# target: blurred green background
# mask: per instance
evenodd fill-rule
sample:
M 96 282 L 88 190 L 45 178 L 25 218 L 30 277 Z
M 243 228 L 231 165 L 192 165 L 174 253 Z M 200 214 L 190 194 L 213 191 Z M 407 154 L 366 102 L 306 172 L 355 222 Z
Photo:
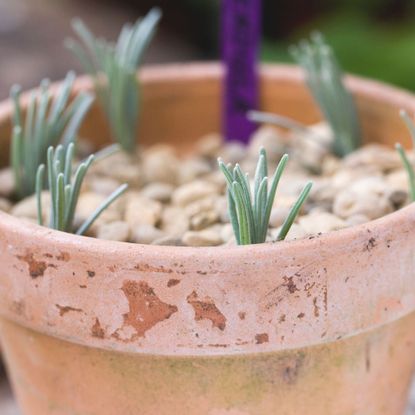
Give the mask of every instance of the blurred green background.
M 341 63 L 347 71 L 393 83 L 397 85 L 415 90 L 415 1 L 408 0 L 263 0 L 263 13 L 264 35 L 261 59 L 268 62 L 291 61 L 286 49 L 290 44 L 307 35 L 313 30 L 321 30 L 334 48 Z M 219 0 L 177 0 L 173 2 L 166 0 L 157 3 L 162 5 L 166 14 L 167 25 L 186 36 L 197 46 L 205 58 L 212 58 L 218 55 L 217 39 Z M 154 1 L 136 1 L 130 0 L 132 4 L 150 6 Z
M 263 45 L 262 57 L 266 61 L 290 61 L 287 51 L 287 45 L 306 35 L 311 31 L 317 29 L 324 33 L 327 39 L 335 50 L 340 62 L 347 71 L 369 77 L 375 78 L 407 88 L 415 91 L 415 2 L 406 0 L 346 0 L 333 2 L 323 1 L 315 5 L 298 25 L 294 23 L 292 27 L 278 33 L 272 31 L 272 24 L 267 16 L 266 20 L 267 30 Z
M 347 71 L 393 83 L 403 87 L 415 90 L 415 0 L 341 0 L 337 1 L 321 0 L 264 0 L 263 8 L 264 40 L 262 50 L 262 60 L 272 62 L 284 61 L 292 62 L 286 50 L 290 44 L 307 35 L 313 30 L 321 30 L 334 48 L 341 63 Z M 218 13 L 219 1 L 201 0 L 180 0 L 184 8 L 191 8 L 198 21 L 195 29 L 190 36 L 198 42 L 198 46 L 205 49 L 207 56 L 216 56 L 217 52 L 216 32 L 217 27 L 214 15 Z
M 0 0 L 0 99 L 6 98 L 12 82 L 19 82 L 26 88 L 34 86 L 45 76 L 55 79 L 62 78 L 67 70 L 73 68 L 80 70 L 75 60 L 62 47 L 63 39 L 71 33 L 70 20 L 73 16 L 81 16 L 94 32 L 111 39 L 115 37 L 124 21 L 133 21 L 156 4 L 162 8 L 164 15 L 159 32 L 146 57 L 147 62 L 163 62 L 217 59 L 220 54 L 218 44 L 220 0 Z M 415 0 L 263 0 L 263 18 L 264 26 L 261 58 L 266 62 L 291 61 L 287 51 L 288 46 L 317 29 L 324 33 L 329 43 L 333 46 L 342 65 L 347 71 L 389 82 L 415 91 Z

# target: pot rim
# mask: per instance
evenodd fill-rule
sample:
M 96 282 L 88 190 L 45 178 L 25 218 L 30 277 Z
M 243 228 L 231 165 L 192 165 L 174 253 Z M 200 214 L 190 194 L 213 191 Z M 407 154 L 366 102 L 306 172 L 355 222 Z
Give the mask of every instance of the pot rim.
M 8 225 L 16 232 L 31 235 L 35 232 L 39 242 L 51 240 L 78 247 L 82 245 L 88 250 L 113 252 L 121 248 L 130 250 L 136 248 L 143 254 L 161 255 L 168 252 L 178 257 L 187 257 L 197 255 L 211 254 L 218 251 L 226 251 L 229 255 L 244 256 L 247 250 L 258 252 L 272 252 L 285 246 L 295 249 L 301 249 L 313 248 L 315 238 L 321 243 L 328 244 L 335 239 L 347 239 L 352 240 L 354 236 L 367 229 L 376 228 L 377 231 L 399 225 L 409 216 L 415 213 L 415 203 L 411 204 L 392 213 L 366 223 L 306 238 L 287 241 L 265 243 L 241 246 L 232 246 L 224 245 L 212 247 L 161 246 L 129 242 L 111 241 L 59 231 L 23 220 L 5 212 L 0 212 L 0 226 Z M 181 63 L 147 65 L 139 71 L 140 80 L 146 82 L 184 80 L 217 77 L 223 75 L 223 66 L 217 62 L 203 63 L 199 62 Z M 415 95 L 403 89 L 381 82 L 354 75 L 346 75 L 346 83 L 352 92 L 358 91 L 372 96 L 375 90 L 379 101 L 388 96 L 388 101 L 396 105 L 397 111 L 402 107 L 414 106 Z M 304 81 L 303 71 L 297 65 L 285 64 L 262 64 L 260 70 L 261 74 L 277 78 L 283 78 L 287 81 L 295 82 Z M 88 75 L 77 76 L 74 87 L 75 91 L 86 90 L 93 91 L 93 83 Z M 0 102 L 0 124 L 4 122 L 11 117 L 12 105 L 10 98 Z M 38 91 L 37 87 L 22 93 L 22 103 L 25 105 L 33 91 Z M 51 84 L 51 94 L 58 89 L 62 81 L 57 81 Z M 276 199 L 278 201 L 278 193 Z

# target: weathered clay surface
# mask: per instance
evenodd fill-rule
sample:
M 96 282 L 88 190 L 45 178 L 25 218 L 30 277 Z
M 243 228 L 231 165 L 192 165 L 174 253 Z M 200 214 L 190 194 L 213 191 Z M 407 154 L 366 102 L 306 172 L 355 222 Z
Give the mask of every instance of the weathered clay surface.
M 367 415 L 399 415 L 404 405 L 406 390 L 415 359 L 414 346 L 415 320 L 415 207 L 412 205 L 379 220 L 305 240 L 245 247 L 198 248 L 139 245 L 105 241 L 61 233 L 23 222 L 5 213 L 0 213 L 0 293 L 1 337 L 16 392 L 26 415 L 58 415 L 72 413 L 97 415 L 182 413 L 208 415 L 225 413 L 258 415 L 269 414 L 347 415 L 361 413 Z M 187 146 L 192 139 L 218 127 L 219 72 L 216 66 L 187 70 L 159 69 L 145 74 L 144 92 L 143 137 L 153 139 L 171 129 L 171 141 Z M 385 143 L 407 137 L 396 110 L 397 106 L 415 111 L 415 99 L 410 95 L 375 83 L 352 79 L 350 85 L 357 94 L 367 139 Z M 306 122 L 316 122 L 316 112 L 296 70 L 283 67 L 264 71 L 264 109 L 286 114 Z M 85 135 L 99 140 L 105 136 L 100 116 L 93 112 L 85 128 Z M 9 103 L 0 106 L 0 137 L 9 137 Z M 198 121 L 182 128 L 182 119 Z M 155 124 L 153 110 L 159 115 Z
M 4 345 L 9 364 L 13 366 L 12 377 L 17 396 L 26 415 L 64 415 L 68 414 L 109 415 L 121 414 L 158 415 L 186 414 L 193 415 L 272 415 L 276 414 L 349 415 L 354 414 L 387 415 L 401 415 L 406 405 L 407 385 L 411 379 L 415 350 L 415 313 L 395 323 L 335 342 L 297 349 L 239 355 L 197 356 L 163 356 L 151 354 L 127 354 L 88 348 L 37 333 L 5 320 L 0 320 L 0 332 L 5 340 Z

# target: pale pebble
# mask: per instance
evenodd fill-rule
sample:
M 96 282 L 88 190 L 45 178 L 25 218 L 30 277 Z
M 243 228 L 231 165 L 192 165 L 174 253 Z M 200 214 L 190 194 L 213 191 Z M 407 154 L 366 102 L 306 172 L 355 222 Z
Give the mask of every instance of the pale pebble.
M 183 243 L 181 238 L 172 236 L 166 236 L 155 240 L 151 243 L 152 245 L 169 246 L 183 246 Z
M 302 174 L 295 173 L 291 174 L 287 174 L 283 175 L 280 182 L 278 186 L 277 195 L 276 200 L 283 198 L 281 197 L 294 198 L 298 198 L 298 197 L 308 181 L 310 180 L 310 176 L 308 176 L 304 173 Z
M 302 239 L 310 235 L 298 224 L 297 223 L 293 223 L 286 236 L 285 240 L 289 241 L 292 240 Z M 281 227 L 277 228 L 270 229 L 270 233 L 273 241 L 276 241 L 281 230 Z
M 397 210 L 401 208 L 408 202 L 409 196 L 407 191 L 399 190 L 393 190 L 389 195 L 389 200 L 395 210 Z
M 97 226 L 96 234 L 97 238 L 107 240 L 118 241 L 125 242 L 129 240 L 130 230 L 128 223 L 121 221 L 113 221 L 115 222 L 101 224 Z
M 14 216 L 21 218 L 26 218 L 30 219 L 37 220 L 38 215 L 37 206 L 37 200 L 36 195 L 32 195 L 22 200 L 17 203 L 11 208 L 10 213 Z M 48 191 L 43 191 L 41 195 L 42 214 L 44 223 L 49 223 L 50 213 L 50 205 L 51 207 L 50 195 Z
M 387 172 L 401 167 L 402 163 L 398 154 L 395 150 L 384 145 L 375 143 L 372 143 L 358 149 L 344 158 L 343 163 L 345 167 L 355 168 L 361 166 L 371 166 L 383 172 Z
M 217 133 L 211 133 L 202 137 L 197 141 L 196 146 L 196 152 L 202 156 L 211 158 L 218 157 L 219 153 L 221 152 L 223 139 L 221 135 Z
M 393 207 L 389 199 L 389 189 L 386 183 L 379 180 L 374 180 L 377 178 L 366 178 L 358 181 L 348 188 L 346 188 L 339 192 L 334 201 L 333 208 L 333 213 L 339 217 L 344 219 L 357 214 L 361 214 L 365 215 L 370 219 L 376 219 L 393 211 Z
M 120 182 L 112 177 L 106 176 L 94 176 L 87 179 L 87 189 L 93 192 L 104 196 L 108 196 L 116 190 L 120 186 Z
M 395 190 L 408 191 L 409 187 L 409 181 L 408 174 L 405 170 L 401 169 L 389 173 L 385 178 L 386 182 L 391 189 Z
M 220 231 L 220 235 L 223 241 L 228 241 L 232 240 L 233 237 L 234 239 L 234 233 L 232 225 L 229 223 L 227 223 L 222 226 Z
M 182 161 L 180 168 L 178 172 L 178 182 L 181 184 L 189 183 L 200 177 L 205 175 L 211 172 L 211 167 L 208 161 L 204 159 L 200 158 L 190 158 Z
M 271 211 L 270 220 L 270 226 L 276 228 L 282 225 L 289 214 L 291 209 L 289 206 L 282 206 L 276 205 L 278 206 L 273 207 Z
M 324 176 L 330 176 L 336 173 L 339 169 L 341 165 L 341 159 L 331 154 L 327 154 L 324 158 L 322 162 L 321 174 Z
M 223 192 L 226 187 L 226 183 L 225 178 L 223 174 L 220 170 L 217 169 L 204 176 L 203 179 L 211 183 L 221 192 Z
M 345 221 L 348 227 L 349 226 L 354 226 L 363 224 L 368 222 L 371 220 L 365 215 L 361 214 L 357 214 L 350 217 Z
M 296 140 L 296 144 L 293 149 L 293 157 L 302 165 L 307 169 L 313 172 L 319 173 L 321 172 L 324 159 L 330 152 L 333 139 L 333 134 L 331 129 L 327 123 L 319 123 L 309 127 L 304 133 L 296 133 L 294 139 Z
M 15 187 L 13 171 L 11 168 L 7 167 L 0 170 L 0 196 L 3 197 L 8 198 L 14 193 Z
M 133 187 L 137 187 L 141 185 L 143 181 L 143 177 L 141 167 L 141 165 L 135 157 L 129 155 L 122 151 L 120 151 L 100 160 L 96 161 L 91 167 L 90 174 L 95 174 L 99 176 L 108 176 L 120 183 L 126 183 Z
M 184 207 L 184 211 L 189 218 L 193 217 L 195 215 L 199 214 L 199 213 L 208 211 L 215 210 L 217 198 L 216 196 L 209 196 L 202 199 L 194 201 L 194 202 L 188 204 Z
M 175 237 L 182 236 L 189 228 L 189 221 L 188 217 L 185 213 L 182 208 L 172 206 L 168 206 L 163 210 L 161 219 L 161 223 L 160 227 L 166 234 L 171 235 Z
M 181 206 L 185 206 L 193 202 L 207 197 L 216 195 L 218 191 L 217 187 L 210 182 L 201 180 L 197 180 L 190 183 L 183 185 L 179 187 L 173 192 L 172 199 L 173 204 Z
M 229 163 L 233 164 L 240 163 L 244 160 L 247 155 L 247 150 L 246 146 L 239 142 L 235 141 L 225 143 L 223 147 L 220 156 L 224 161 L 225 163 Z
M 90 217 L 93 212 L 107 199 L 107 197 L 93 192 L 84 192 L 79 195 L 76 211 L 75 217 L 78 222 L 83 221 Z M 106 223 L 117 220 L 121 220 L 122 213 L 120 210 L 120 204 L 115 203 L 112 204 L 106 209 L 101 214 L 97 220 L 102 223 Z
M 0 210 L 6 212 L 10 212 L 13 206 L 11 202 L 8 199 L 0 197 Z
M 170 201 L 174 188 L 171 184 L 160 182 L 154 182 L 156 183 L 151 183 L 145 186 L 141 191 L 142 196 L 146 197 L 146 198 L 158 201 L 164 203 L 166 203 Z
M 183 235 L 182 239 L 183 243 L 187 246 L 197 247 L 210 246 L 214 246 L 221 245 L 223 242 L 219 232 L 211 229 L 206 229 L 201 231 L 188 231 Z
M 307 234 L 312 234 L 325 233 L 345 228 L 347 225 L 345 221 L 341 219 L 334 215 L 327 212 L 314 212 L 314 213 L 300 217 L 298 220 L 298 223 Z
M 162 211 L 162 206 L 160 202 L 143 197 L 133 196 L 128 199 L 126 205 L 124 219 L 131 227 L 144 224 L 153 225 L 153 226 L 157 224 L 161 217 Z
M 373 179 L 379 179 L 383 180 L 383 174 L 377 169 L 372 166 L 362 166 L 354 168 L 342 168 L 339 170 L 329 178 L 329 184 L 332 189 L 337 193 L 353 186 L 356 182 L 366 178 Z
M 166 236 L 163 231 L 149 224 L 143 224 L 135 226 L 131 230 L 131 241 L 137 243 L 146 244 L 150 244 L 157 240 Z
M 334 199 L 339 191 L 339 189 L 334 186 L 330 178 L 321 177 L 317 177 L 313 179 L 313 186 L 310 192 L 309 199 L 313 201 L 317 204 L 329 204 L 331 205 Z
M 180 165 L 180 162 L 171 146 L 163 145 L 158 145 L 150 148 L 144 152 L 142 163 L 144 175 L 147 183 L 160 182 L 172 184 L 176 184 L 177 182 Z
M 219 218 L 219 216 L 217 212 L 213 210 L 207 210 L 209 211 L 204 211 L 200 212 L 192 217 L 190 220 L 190 226 L 192 230 L 201 230 L 218 222 Z
M 121 183 L 126 183 L 132 187 L 138 187 L 142 184 L 143 180 L 143 175 L 138 165 L 130 166 L 132 165 L 121 165 L 117 164 L 111 167 L 111 177 Z
M 286 144 L 284 138 L 283 134 L 278 131 L 275 127 L 269 126 L 262 126 L 252 135 L 249 146 L 249 153 L 252 158 L 257 159 L 261 147 L 265 148 L 267 155 L 269 161 L 274 161 L 279 160 L 284 153 Z

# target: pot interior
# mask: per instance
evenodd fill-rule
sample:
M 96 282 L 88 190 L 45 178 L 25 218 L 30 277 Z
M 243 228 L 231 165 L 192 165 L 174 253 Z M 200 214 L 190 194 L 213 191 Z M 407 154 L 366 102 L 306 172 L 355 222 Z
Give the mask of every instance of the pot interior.
M 190 149 L 197 138 L 209 133 L 221 131 L 221 81 L 223 74 L 220 64 L 191 64 L 148 67 L 141 72 L 140 77 L 142 82 L 141 113 L 137 140 L 144 145 L 160 142 L 173 143 L 181 151 Z M 399 116 L 398 109 L 403 108 L 411 113 L 415 111 L 411 94 L 383 84 L 350 76 L 347 80 L 350 89 L 356 96 L 365 141 L 393 145 L 398 141 L 405 145 L 410 145 L 410 138 L 405 126 Z M 321 116 L 304 82 L 302 72 L 298 67 L 287 65 L 268 65 L 261 68 L 260 106 L 262 110 L 288 116 L 307 124 L 319 121 Z M 111 141 L 109 129 L 100 107 L 96 102 L 86 119 L 81 134 L 91 140 L 99 147 Z M 12 109 L 10 103 L 3 103 L 0 107 L 0 138 L 3 151 L 0 158 L 3 164 L 6 162 L 11 128 L 10 122 Z M 92 83 L 85 77 L 78 80 L 77 89 L 92 89 Z M 27 102 L 27 96 L 22 101 Z

